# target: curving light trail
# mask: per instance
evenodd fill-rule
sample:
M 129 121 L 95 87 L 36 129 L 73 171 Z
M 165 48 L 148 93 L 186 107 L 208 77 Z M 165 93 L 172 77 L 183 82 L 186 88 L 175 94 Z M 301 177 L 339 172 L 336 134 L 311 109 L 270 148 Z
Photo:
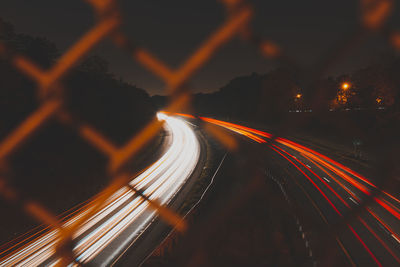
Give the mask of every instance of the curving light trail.
M 123 252 L 145 230 L 155 217 L 156 213 L 142 197 L 136 195 L 129 187 L 125 186 L 112 195 L 103 209 L 99 211 L 82 225 L 73 235 L 74 246 L 73 250 L 77 263 L 86 263 L 100 256 L 102 264 L 108 265 Z M 130 185 L 143 192 L 150 200 L 156 200 L 163 205 L 167 205 L 190 176 L 197 165 L 200 150 L 199 144 L 194 132 L 185 121 L 162 113 L 157 113 L 158 118 L 165 121 L 164 128 L 168 134 L 166 138 L 168 144 L 168 148 L 164 155 L 147 169 L 136 177 L 132 178 Z M 0 253 L 0 266 L 20 266 L 55 265 L 59 260 L 55 252 L 59 236 L 58 230 L 48 230 L 33 234 L 30 242 L 23 242 L 18 246 Z M 86 214 L 94 203 L 94 200 L 82 207 L 64 222 L 64 227 L 68 227 Z
M 356 220 L 361 224 L 348 223 L 347 226 L 351 233 L 362 247 L 375 265 L 382 266 L 383 262 L 400 265 L 400 200 L 395 197 L 391 194 L 379 188 L 372 182 L 363 176 L 345 166 L 318 152 L 290 140 L 278 137 L 274 138 L 274 142 L 269 142 L 263 138 L 272 139 L 272 134 L 240 125 L 205 117 L 198 117 L 203 121 L 217 125 L 245 136 L 258 143 L 264 143 L 293 166 L 301 173 L 323 199 L 328 203 L 331 208 L 338 216 L 343 218 L 343 214 L 348 212 L 352 209 L 352 205 L 359 205 L 365 197 L 372 197 L 373 202 L 365 208 L 366 212 L 356 216 Z M 392 260 L 387 261 L 387 257 L 381 254 L 382 249 L 386 250 L 389 256 Z M 330 213 L 325 208 L 324 213 Z M 350 262 L 354 263 L 353 259 L 349 258 Z M 379 192 L 376 196 L 372 193 Z M 350 253 L 352 248 L 348 247 Z

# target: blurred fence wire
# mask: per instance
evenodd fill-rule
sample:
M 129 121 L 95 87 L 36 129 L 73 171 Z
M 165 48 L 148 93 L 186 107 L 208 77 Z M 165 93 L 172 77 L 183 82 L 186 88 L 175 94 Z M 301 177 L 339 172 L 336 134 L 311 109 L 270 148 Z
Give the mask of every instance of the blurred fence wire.
M 298 69 L 302 69 L 279 44 L 253 31 L 252 27 L 253 7 L 251 1 L 237 0 L 220 0 L 221 4 L 226 7 L 226 20 L 202 42 L 196 50 L 176 69 L 169 66 L 143 47 L 137 45 L 121 28 L 122 19 L 117 0 L 85 0 L 91 5 L 96 16 L 95 24 L 61 56 L 51 68 L 45 70 L 28 58 L 15 52 L 4 43 L 0 43 L 0 57 L 36 83 L 37 87 L 36 93 L 39 105 L 37 109 L 32 113 L 0 142 L 0 194 L 8 202 L 52 229 L 56 230 L 59 235 L 55 251 L 60 259 L 57 264 L 63 266 L 73 263 L 79 264 L 73 250 L 73 236 L 82 224 L 108 203 L 111 196 L 130 181 L 131 174 L 127 172 L 126 163 L 130 160 L 157 135 L 164 124 L 155 119 L 129 140 L 125 145 L 118 147 L 95 128 L 73 116 L 64 105 L 64 92 L 68 90 L 62 79 L 99 43 L 108 38 L 119 48 L 123 50 L 135 61 L 159 78 L 165 83 L 165 92 L 169 97 L 169 103 L 165 109 L 168 112 L 176 112 L 190 109 L 191 94 L 189 80 L 203 65 L 213 57 L 224 44 L 237 37 L 253 45 L 266 60 L 275 60 Z M 36 132 L 49 120 L 57 120 L 67 127 L 71 127 L 84 140 L 108 158 L 108 176 L 112 178 L 110 184 L 90 201 L 87 212 L 72 224 L 64 225 L 61 217 L 54 214 L 34 200 L 27 199 L 7 182 L 7 162 L 9 157 L 19 149 Z M 326 69 L 343 59 L 349 50 L 363 45 L 364 40 L 370 35 L 380 34 L 395 50 L 400 50 L 400 33 L 385 23 L 393 10 L 394 0 L 360 0 L 360 23 L 356 32 L 340 43 L 316 65 L 310 79 L 311 84 L 324 74 Z M 188 226 L 184 219 L 174 211 L 149 198 L 131 185 L 132 190 L 150 204 L 158 213 L 160 217 L 180 232 L 186 232 Z M 203 123 L 203 128 L 230 151 L 237 151 L 239 144 L 234 135 L 218 127 Z M 226 220 L 238 203 L 260 189 L 254 185 L 254 181 L 249 181 L 245 191 L 224 204 L 229 208 L 219 215 L 218 220 Z M 206 234 L 213 234 L 212 226 L 217 226 L 221 221 L 211 224 L 218 218 L 211 218 L 207 223 L 198 224 L 194 223 L 193 229 L 199 230 L 200 225 L 210 230 L 201 230 Z M 200 243 L 192 241 L 205 239 L 189 229 L 192 242 L 185 250 L 195 250 Z M 186 263 L 196 264 L 196 256 L 190 259 L 185 255 Z M 282 122 L 282 129 L 289 126 Z M 257 180 L 259 175 L 255 173 L 253 178 Z M 318 97 L 313 100 L 318 103 Z

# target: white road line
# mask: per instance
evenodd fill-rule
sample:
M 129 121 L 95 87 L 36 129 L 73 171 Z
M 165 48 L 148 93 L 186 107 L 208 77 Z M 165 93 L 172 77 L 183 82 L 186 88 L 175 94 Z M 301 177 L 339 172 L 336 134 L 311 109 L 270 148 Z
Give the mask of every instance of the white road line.
M 325 177 L 322 178 L 329 183 L 330 183 L 330 180 Z
M 399 244 L 400 242 L 400 241 L 397 237 L 392 234 L 391 235 Z
M 387 234 L 391 235 L 391 233 L 385 228 L 387 227 L 385 227 L 380 223 L 378 221 L 378 226 L 382 228 Z
M 358 205 L 358 201 L 357 203 L 352 197 L 349 197 L 350 200 L 357 205 Z
M 185 122 L 189 124 L 194 127 L 198 127 L 198 126 L 194 124 L 189 122 L 189 121 L 186 120 Z

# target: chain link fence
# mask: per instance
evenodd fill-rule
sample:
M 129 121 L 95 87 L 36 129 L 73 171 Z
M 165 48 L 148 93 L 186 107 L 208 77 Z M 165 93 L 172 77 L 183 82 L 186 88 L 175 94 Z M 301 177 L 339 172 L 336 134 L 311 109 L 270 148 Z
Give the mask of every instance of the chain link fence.
M 275 42 L 254 32 L 251 25 L 253 14 L 253 7 L 251 1 L 235 0 L 220 0 L 221 4 L 226 7 L 226 19 L 177 69 L 172 68 L 144 48 L 139 46 L 126 35 L 121 28 L 122 19 L 117 1 L 109 0 L 85 0 L 91 5 L 96 16 L 95 24 L 48 69 L 44 69 L 28 58 L 15 52 L 4 43 L 0 43 L 0 57 L 32 80 L 37 86 L 38 108 L 4 138 L 0 142 L 0 194 L 11 205 L 57 232 L 58 236 L 55 252 L 60 259 L 56 265 L 80 264 L 73 251 L 73 237 L 80 227 L 107 204 L 114 193 L 131 181 L 132 174 L 127 171 L 126 164 L 137 156 L 138 152 L 143 148 L 161 131 L 163 123 L 155 119 L 134 136 L 125 144 L 119 147 L 92 126 L 71 114 L 64 104 L 67 88 L 62 79 L 99 43 L 108 38 L 119 48 L 125 50 L 126 54 L 164 82 L 169 101 L 165 111 L 173 113 L 190 110 L 191 96 L 189 80 L 203 65 L 213 57 L 224 44 L 237 37 L 253 45 L 266 60 L 274 60 L 302 71 L 300 66 Z M 49 120 L 56 120 L 66 127 L 72 128 L 76 134 L 108 159 L 107 174 L 111 179 L 109 185 L 86 204 L 87 212 L 77 220 L 67 226 L 63 224 L 65 218 L 54 214 L 45 207 L 34 200 L 28 199 L 8 182 L 8 159 Z M 192 222 L 189 228 L 186 220 L 172 210 L 151 199 L 133 186 L 129 187 L 153 208 L 161 218 L 183 236 L 177 250 L 185 255 L 177 263 L 185 265 L 200 265 L 207 263 L 204 248 L 208 237 L 213 235 L 218 227 L 230 220 L 236 211 L 254 196 L 265 197 L 265 191 L 271 194 L 270 200 L 281 201 L 281 196 L 273 192 L 277 185 L 266 185 L 260 182 L 259 157 L 254 157 L 255 153 L 260 153 L 258 148 L 245 148 L 246 160 L 239 164 L 247 169 L 252 169 L 251 174 L 240 173 L 250 178 L 244 183 L 236 196 L 223 200 L 217 197 L 215 206 L 225 210 L 217 215 L 213 213 L 209 214 L 203 222 Z M 360 0 L 360 23 L 358 29 L 322 59 L 308 75 L 311 86 L 316 86 L 318 79 L 323 76 L 329 67 L 345 59 L 346 54 L 351 50 L 361 46 L 369 35 L 380 35 L 396 50 L 400 50 L 400 33 L 386 24 L 395 4 L 394 0 Z M 217 126 L 199 122 L 208 134 L 213 137 L 229 151 L 234 152 L 239 150 L 242 143 L 237 137 Z M 325 236 L 327 245 L 335 239 L 335 233 L 341 229 L 346 221 L 351 220 L 355 215 L 346 217 L 334 227 L 327 229 L 317 229 L 321 236 Z M 306 121 L 287 121 L 281 123 L 280 133 L 287 133 L 298 124 L 304 124 Z M 285 216 L 290 217 L 293 213 L 305 221 L 310 221 L 297 213 L 295 208 L 287 199 L 285 206 Z M 285 242 L 276 238 L 271 238 L 280 251 L 287 250 Z M 323 88 L 319 88 L 312 101 L 318 106 L 319 97 L 324 94 Z M 297 264 L 279 258 L 277 264 Z M 279 181 L 277 191 L 285 190 Z M 268 206 L 263 200 L 256 200 L 256 204 L 263 203 Z M 361 212 L 362 204 L 359 209 L 354 210 L 354 214 Z M 278 212 L 275 207 L 270 206 L 271 212 Z M 266 159 L 270 159 L 270 155 L 262 152 Z M 324 256 L 329 259 L 333 255 L 327 255 L 327 249 Z M 364 205 L 370 203 L 366 198 Z M 275 142 L 273 137 L 270 142 Z

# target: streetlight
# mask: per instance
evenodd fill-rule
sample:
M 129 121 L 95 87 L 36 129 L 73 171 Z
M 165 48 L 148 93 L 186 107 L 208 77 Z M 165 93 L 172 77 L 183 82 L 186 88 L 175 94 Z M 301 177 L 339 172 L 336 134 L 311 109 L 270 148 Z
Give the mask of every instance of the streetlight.
M 350 88 L 350 84 L 346 82 L 342 83 L 342 89 L 346 91 L 347 90 Z

